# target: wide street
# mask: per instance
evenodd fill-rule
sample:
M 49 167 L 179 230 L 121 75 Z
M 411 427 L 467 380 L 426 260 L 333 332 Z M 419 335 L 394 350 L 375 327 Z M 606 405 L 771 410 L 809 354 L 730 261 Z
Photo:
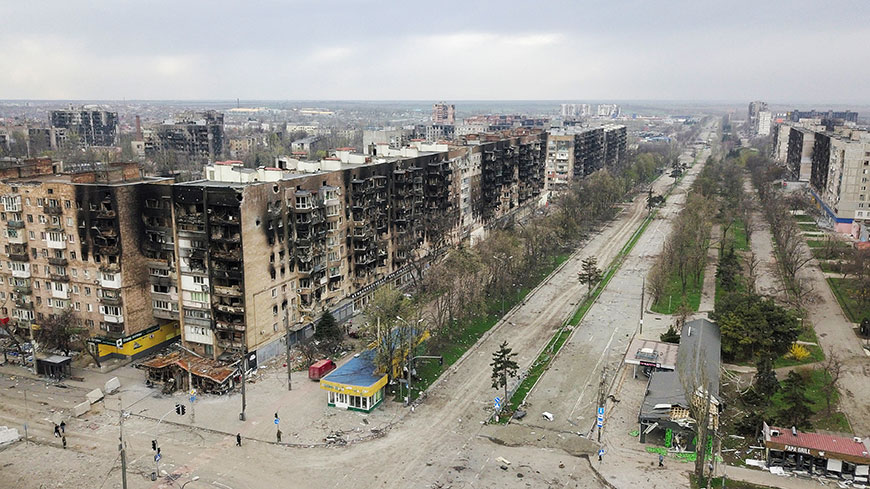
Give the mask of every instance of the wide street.
M 287 447 L 264 441 L 273 408 L 281 409 L 283 399 L 292 406 L 291 396 L 323 394 L 307 387 L 281 396 L 244 422 L 227 420 L 226 414 L 214 418 L 205 403 L 198 406 L 196 429 L 176 422 L 159 425 L 153 418 L 174 407 L 171 398 L 148 408 L 152 417 L 130 416 L 125 422 L 129 487 L 168 487 L 199 477 L 190 487 L 246 488 L 267 487 L 545 487 L 603 487 L 586 460 L 569 454 L 587 453 L 596 447 L 573 432 L 589 433 L 593 417 L 592 409 L 602 366 L 613 372 L 639 320 L 641 279 L 667 233 L 668 217 L 678 210 L 684 192 L 702 165 L 696 165 L 646 232 L 530 398 L 531 409 L 524 435 L 513 434 L 518 425 L 503 428 L 481 425 L 491 412 L 492 396 L 489 365 L 491 354 L 503 340 L 508 340 L 522 369 L 526 369 L 554 332 L 571 314 L 586 290 L 576 281 L 581 259 L 593 255 L 604 265 L 615 256 L 646 216 L 646 193 L 641 193 L 611 222 L 514 310 L 443 376 L 413 413 L 400 407 L 384 436 L 346 446 Z M 50 410 L 69 406 L 57 402 L 61 389 L 21 380 L 20 386 L 6 377 L 2 386 L 15 394 L 0 409 L 0 424 L 19 426 L 28 418 L 38 439 L 38 444 L 19 444 L 0 452 L 0 486 L 40 487 L 43 481 L 61 481 L 64 487 L 121 487 L 117 442 L 119 427 L 117 398 L 109 398 L 94 413 L 68 423 L 70 449 L 63 450 L 51 435 Z M 161 468 L 180 476 L 177 482 L 147 479 L 154 466 L 149 441 L 158 434 L 162 450 Z M 129 377 L 123 380 L 127 397 L 149 397 L 137 383 L 136 371 L 127 370 Z M 45 391 L 45 397 L 23 407 L 22 388 Z M 542 410 L 549 410 L 557 416 L 553 424 L 535 432 Z M 283 409 L 283 422 L 303 425 L 309 420 L 303 415 Z M 655 182 L 654 191 L 662 194 L 674 181 L 667 176 Z M 506 446 L 490 441 L 490 437 L 526 440 L 517 446 Z M 362 432 L 369 429 L 358 414 L 344 420 L 357 420 Z M 245 437 L 242 447 L 236 447 L 233 430 Z M 499 456 L 512 462 L 504 471 Z M 33 467 L 44 477 L 33 478 Z M 558 431 L 572 431 L 570 439 Z M 214 408 L 227 413 L 235 408 Z

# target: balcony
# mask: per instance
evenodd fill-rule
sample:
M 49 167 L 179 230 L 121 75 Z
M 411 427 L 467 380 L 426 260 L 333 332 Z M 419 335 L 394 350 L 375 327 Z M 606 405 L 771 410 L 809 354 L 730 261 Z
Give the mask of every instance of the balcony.
M 47 248 L 52 249 L 66 249 L 67 243 L 65 239 L 58 240 L 54 240 L 49 237 L 46 241 Z
M 49 257 L 48 261 L 50 265 L 59 266 L 67 266 L 69 261 L 65 258 Z
M 246 327 L 244 322 L 240 321 L 216 321 L 215 324 L 216 328 L 225 330 L 236 331 L 245 331 Z
M 113 210 L 105 209 L 101 209 L 97 212 L 96 216 L 97 218 L 106 219 L 114 219 L 116 216 L 116 212 Z
M 103 314 L 103 320 L 108 323 L 119 324 L 123 323 L 124 319 L 122 315 Z
M 14 234 L 7 232 L 7 241 L 11 244 L 23 244 L 28 243 L 24 232 L 21 231 Z
M 235 341 L 228 339 L 218 339 L 218 346 L 223 349 L 228 350 L 226 349 L 240 350 L 243 346 L 242 341 Z
M 100 271 L 108 273 L 116 273 L 120 271 L 120 264 L 118 263 L 103 263 L 99 268 Z
M 63 212 L 61 207 L 59 206 L 44 206 L 43 208 L 43 212 L 50 215 L 62 215 Z
M 24 221 L 18 220 L 11 220 L 7 221 L 7 223 L 8 228 L 17 229 L 21 229 L 25 227 L 25 225 Z
M 69 299 L 69 291 L 68 286 L 64 286 L 61 290 L 58 290 L 54 287 L 52 287 L 51 294 L 53 298 L 60 299 Z
M 63 275 L 52 273 L 50 273 L 49 276 L 51 281 L 56 282 L 69 282 L 71 278 L 67 275 Z
M 228 216 L 224 215 L 212 214 L 209 218 L 209 222 L 213 224 L 229 225 L 233 225 L 237 226 L 240 225 L 240 221 L 238 217 L 234 216 Z
M 16 300 L 15 303 L 15 307 L 16 309 L 27 310 L 33 310 L 34 306 L 33 302 L 20 300 Z
M 26 295 L 30 295 L 32 292 L 30 285 L 20 286 L 17 285 L 13 287 L 13 291 L 17 294 Z
M 112 296 L 104 295 L 100 297 L 101 303 L 108 305 L 119 306 L 122 304 L 122 300 L 120 296 Z
M 99 283 L 100 287 L 108 289 L 121 289 L 121 281 L 120 274 L 117 274 L 110 279 L 106 279 L 102 277 L 100 278 Z
M 219 296 L 232 297 L 238 297 L 242 296 L 242 292 L 239 286 L 220 286 L 214 285 L 214 294 Z
M 177 311 L 173 311 L 162 309 L 153 309 L 152 314 L 155 318 L 168 319 L 174 319 L 178 320 L 179 316 Z
M 242 315 L 245 313 L 245 309 L 243 305 L 235 306 L 230 305 L 215 303 L 217 304 L 213 304 L 214 309 L 218 311 L 230 314 L 238 315 Z
M 177 215 L 176 218 L 177 223 L 182 224 L 188 224 L 199 225 L 204 224 L 203 215 L 202 213 L 191 213 L 189 214 Z
M 30 258 L 28 254 L 26 252 L 22 253 L 14 253 L 10 252 L 9 254 L 9 258 L 14 261 L 23 262 L 28 262 Z
M 240 261 L 241 255 L 240 249 L 235 249 L 233 250 L 212 250 L 211 253 L 212 258 L 215 259 L 229 261 Z
M 238 243 L 242 240 L 239 233 L 228 234 L 220 233 L 213 233 L 211 236 L 211 240 L 220 242 L 231 243 Z

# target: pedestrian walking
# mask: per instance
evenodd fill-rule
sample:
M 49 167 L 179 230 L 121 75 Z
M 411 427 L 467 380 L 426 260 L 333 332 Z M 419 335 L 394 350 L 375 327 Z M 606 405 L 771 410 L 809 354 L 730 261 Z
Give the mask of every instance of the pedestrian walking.
M 236 446 L 241 446 L 241 438 L 240 433 L 237 433 L 236 440 Z
M 54 436 L 56 437 L 60 437 L 60 428 L 56 423 L 54 426 Z
M 63 449 L 66 449 L 67 447 L 67 442 L 65 436 L 64 437 L 63 435 L 62 440 Z
M 664 458 L 662 454 L 659 454 L 658 458 L 659 460 L 659 467 L 663 467 L 663 460 Z
M 63 435 L 65 435 L 65 425 L 66 427 L 65 421 L 62 421 L 59 426 L 60 426 L 62 436 Z
M 279 443 L 281 442 L 281 438 L 282 434 L 281 430 L 277 430 L 277 442 Z

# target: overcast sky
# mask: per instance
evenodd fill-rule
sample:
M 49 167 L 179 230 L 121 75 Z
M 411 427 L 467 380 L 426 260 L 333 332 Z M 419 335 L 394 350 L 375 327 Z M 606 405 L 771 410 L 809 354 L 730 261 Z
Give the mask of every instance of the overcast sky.
M 116 0 L 106 1 L 0 0 L 0 99 L 211 99 L 532 100 L 764 100 L 787 103 L 870 103 L 870 0 L 710 1 L 706 0 L 586 1 L 403 1 L 269 1 Z

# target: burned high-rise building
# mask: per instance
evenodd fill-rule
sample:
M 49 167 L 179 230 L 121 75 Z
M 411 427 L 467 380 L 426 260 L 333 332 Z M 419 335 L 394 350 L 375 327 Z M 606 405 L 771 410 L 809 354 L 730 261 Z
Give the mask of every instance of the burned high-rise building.
M 164 121 L 156 127 L 146 132 L 144 136 L 145 154 L 152 155 L 169 152 L 185 156 L 192 160 L 213 162 L 223 154 L 224 146 L 224 115 L 215 111 L 205 111 L 180 114 Z
M 118 116 L 117 112 L 98 110 L 86 107 L 71 107 L 66 110 L 53 110 L 50 114 L 50 124 L 51 128 L 63 129 L 68 136 L 76 135 L 80 146 L 116 146 L 118 142 Z

